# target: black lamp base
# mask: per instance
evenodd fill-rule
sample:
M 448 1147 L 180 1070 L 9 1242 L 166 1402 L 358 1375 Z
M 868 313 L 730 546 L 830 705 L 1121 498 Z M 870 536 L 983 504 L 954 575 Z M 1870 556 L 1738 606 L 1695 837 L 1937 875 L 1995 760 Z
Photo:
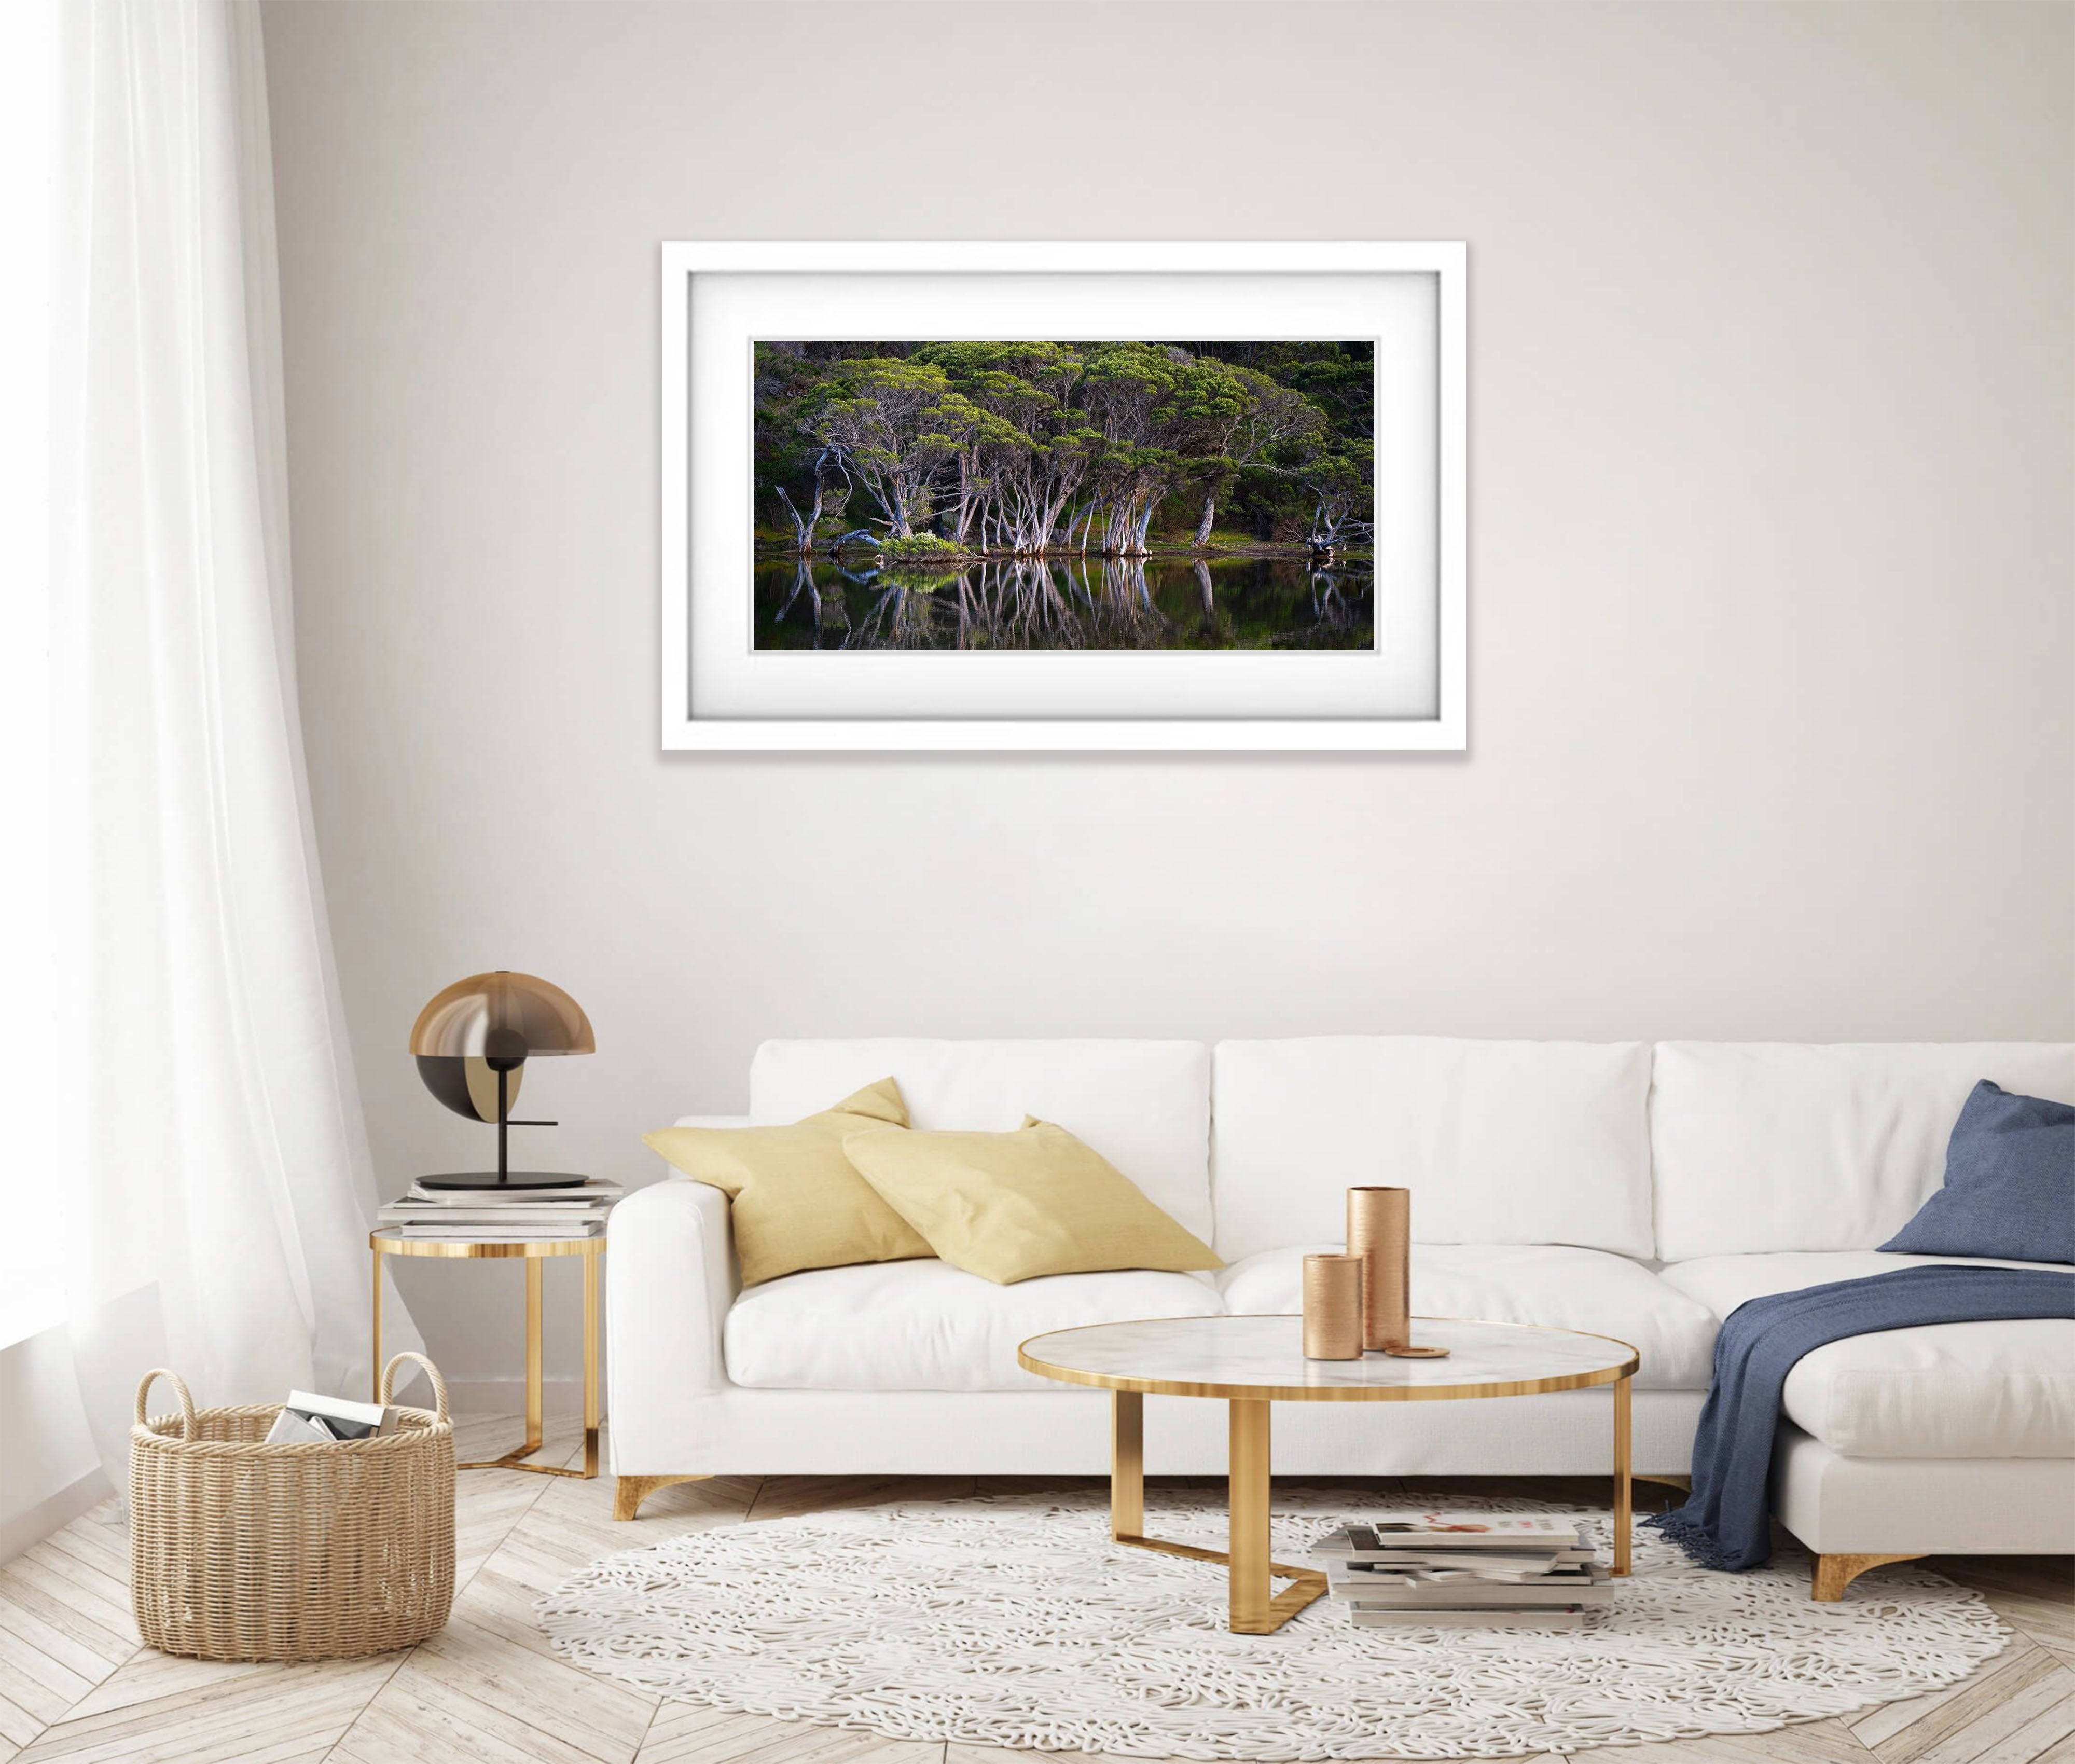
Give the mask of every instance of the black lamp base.
M 503 1174 L 493 1171 L 442 1174 L 417 1178 L 418 1185 L 428 1190 L 507 1192 L 530 1189 L 582 1186 L 590 1179 L 583 1174 L 536 1171 L 512 1171 Z

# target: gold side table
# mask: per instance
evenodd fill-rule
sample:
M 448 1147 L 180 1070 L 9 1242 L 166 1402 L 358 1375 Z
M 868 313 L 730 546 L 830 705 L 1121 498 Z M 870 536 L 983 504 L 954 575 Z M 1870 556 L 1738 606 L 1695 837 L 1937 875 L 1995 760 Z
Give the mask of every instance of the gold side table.
M 457 1468 L 497 1468 L 582 1479 L 594 1479 L 599 1469 L 599 1406 L 598 1368 L 599 1276 L 607 1242 L 605 1236 L 548 1240 L 451 1240 L 406 1238 L 394 1227 L 370 1232 L 372 1270 L 372 1362 L 382 1365 L 383 1257 L 387 1256 L 470 1259 L 524 1258 L 525 1264 L 525 1441 L 500 1458 L 458 1464 Z M 584 1462 L 581 1471 L 522 1461 L 540 1450 L 543 1442 L 543 1265 L 545 1258 L 572 1255 L 583 1257 L 583 1389 Z

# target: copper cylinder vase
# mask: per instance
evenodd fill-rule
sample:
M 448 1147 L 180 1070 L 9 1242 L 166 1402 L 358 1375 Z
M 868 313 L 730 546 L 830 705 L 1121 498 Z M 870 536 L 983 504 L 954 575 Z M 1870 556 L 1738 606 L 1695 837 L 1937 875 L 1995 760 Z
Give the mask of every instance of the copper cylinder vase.
M 1355 1360 L 1362 1354 L 1361 1299 L 1363 1281 L 1362 1258 L 1351 1254 L 1307 1254 L 1303 1261 L 1303 1353 L 1309 1360 Z
M 1365 1351 L 1399 1352 L 1410 1345 L 1409 1266 L 1410 1190 L 1402 1187 L 1356 1186 L 1347 1192 L 1346 1247 L 1349 1256 L 1361 1259 L 1361 1340 Z

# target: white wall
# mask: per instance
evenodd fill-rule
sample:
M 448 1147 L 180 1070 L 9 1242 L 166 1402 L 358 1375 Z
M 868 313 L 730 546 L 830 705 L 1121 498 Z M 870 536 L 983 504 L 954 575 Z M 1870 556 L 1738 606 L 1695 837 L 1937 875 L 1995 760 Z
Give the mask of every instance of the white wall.
M 757 1040 L 798 1033 L 1264 1034 L 1355 1029 L 1576 1037 L 2075 1037 L 2075 226 L 2068 201 L 2075 12 L 2060 6 L 1411 0 L 1367 5 L 273 3 L 265 11 L 282 240 L 300 649 L 311 762 L 341 964 L 377 1154 L 388 1182 L 480 1155 L 483 1139 L 420 1091 L 404 1050 L 417 1006 L 449 979 L 497 965 L 546 974 L 589 1008 L 600 1053 L 532 1074 L 526 1104 L 569 1124 L 536 1142 L 557 1166 L 642 1177 L 639 1133 L 682 1111 L 735 1108 Z M 665 758 L 656 736 L 656 242 L 667 238 L 858 236 L 1462 238 L 1471 242 L 1471 752 L 1428 758 Z M 408 1270 L 433 1350 L 457 1376 L 514 1370 L 518 1286 L 508 1269 Z

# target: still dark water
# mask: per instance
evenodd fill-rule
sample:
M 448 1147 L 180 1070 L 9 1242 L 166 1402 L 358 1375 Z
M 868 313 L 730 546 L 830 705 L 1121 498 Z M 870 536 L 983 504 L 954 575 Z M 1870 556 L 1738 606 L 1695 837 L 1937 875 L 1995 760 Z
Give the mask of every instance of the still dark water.
M 1195 561 L 1182 557 L 1127 561 L 1063 556 L 1045 559 L 982 562 L 957 569 L 847 569 L 826 561 L 760 561 L 754 569 L 754 645 L 760 649 L 1190 649 L 1260 648 L 1344 650 L 1373 644 L 1373 578 L 1366 569 L 1315 570 L 1307 560 L 1281 558 Z

